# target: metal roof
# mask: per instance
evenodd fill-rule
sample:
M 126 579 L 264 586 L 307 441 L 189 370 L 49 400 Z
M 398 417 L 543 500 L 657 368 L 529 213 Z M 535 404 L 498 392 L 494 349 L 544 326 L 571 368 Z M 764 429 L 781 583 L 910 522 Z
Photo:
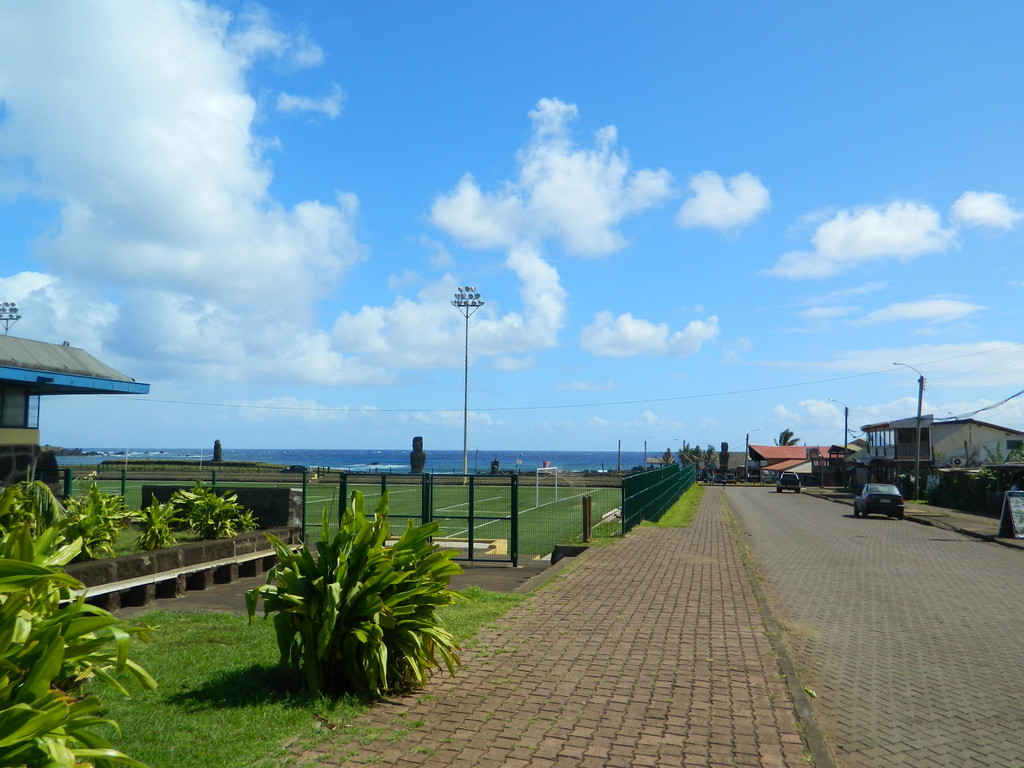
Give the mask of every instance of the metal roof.
M 803 445 L 795 446 L 766 446 L 753 444 L 749 446 L 751 455 L 758 455 L 762 460 L 771 461 L 790 459 L 796 459 L 807 460 L 817 453 L 825 457 L 829 455 L 830 446 L 807 446 Z
M 64 344 L 58 345 L 4 335 L 0 337 L 0 383 L 10 383 L 30 387 L 42 395 L 65 394 L 145 394 L 149 392 L 149 384 L 140 383 L 108 366 L 81 349 Z

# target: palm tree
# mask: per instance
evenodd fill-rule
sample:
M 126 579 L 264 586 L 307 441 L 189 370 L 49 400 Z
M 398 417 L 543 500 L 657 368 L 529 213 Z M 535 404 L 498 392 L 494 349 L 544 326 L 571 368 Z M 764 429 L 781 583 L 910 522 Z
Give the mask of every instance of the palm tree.
M 662 464 L 666 466 L 675 463 L 675 457 L 671 449 L 666 449 L 662 457 Z
M 790 429 L 786 428 L 781 432 L 776 442 L 776 446 L 795 446 L 799 444 L 799 440 Z

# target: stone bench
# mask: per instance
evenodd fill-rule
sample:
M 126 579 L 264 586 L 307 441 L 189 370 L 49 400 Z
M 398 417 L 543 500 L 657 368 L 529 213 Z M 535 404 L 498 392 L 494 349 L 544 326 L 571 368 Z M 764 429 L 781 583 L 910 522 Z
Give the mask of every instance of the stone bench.
M 180 597 L 190 590 L 204 590 L 216 584 L 230 583 L 238 579 L 261 575 L 276 563 L 276 555 L 261 532 L 251 532 L 234 538 L 196 542 L 146 553 L 72 564 L 65 567 L 67 573 L 82 582 L 83 588 L 72 591 L 75 598 L 83 594 L 88 603 L 112 611 L 122 607 L 150 605 L 160 599 Z M 298 546 L 301 531 L 295 527 L 269 530 L 292 548 Z

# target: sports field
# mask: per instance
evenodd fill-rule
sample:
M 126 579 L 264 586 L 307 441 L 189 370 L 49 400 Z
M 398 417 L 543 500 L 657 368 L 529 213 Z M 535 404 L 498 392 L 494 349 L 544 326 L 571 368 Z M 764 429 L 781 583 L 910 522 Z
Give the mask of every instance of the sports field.
M 459 558 L 504 561 L 510 558 L 513 505 L 511 484 L 496 482 L 462 484 L 463 477 L 446 476 L 446 482 L 438 482 L 439 476 L 434 475 L 431 496 L 432 519 L 441 525 L 441 543 L 460 549 Z M 587 483 L 583 477 L 568 478 L 563 476 L 557 487 L 549 477 L 539 483 L 522 480 L 518 488 L 518 555 L 522 558 L 544 557 L 550 554 L 555 544 L 569 542 L 582 534 L 583 496 L 591 496 L 591 522 L 596 525 L 603 515 L 621 506 L 621 491 L 619 487 Z M 392 484 L 387 487 L 389 499 L 389 518 L 394 531 L 406 520 L 423 521 L 423 488 L 419 485 Z M 325 509 L 330 509 L 333 521 L 338 507 L 338 485 L 331 489 L 311 485 L 308 490 L 306 514 L 307 530 L 312 536 L 316 534 Z M 381 496 L 381 484 L 372 478 L 359 478 L 360 482 L 349 476 L 348 492 L 362 492 L 367 511 L 373 510 Z
M 433 519 L 442 525 L 438 544 L 458 549 L 457 559 L 507 561 L 512 558 L 513 489 L 511 476 L 483 476 L 431 475 L 427 502 Z M 518 560 L 549 556 L 555 544 L 572 542 L 582 535 L 583 496 L 591 496 L 591 523 L 597 525 L 603 515 L 621 507 L 622 491 L 615 477 L 567 474 L 540 476 L 520 475 L 517 488 Z M 337 521 L 341 493 L 362 492 L 367 513 L 373 512 L 385 488 L 389 497 L 391 531 L 398 532 L 409 519 L 417 524 L 423 522 L 424 492 L 420 476 L 398 475 L 347 475 L 342 484 L 340 476 L 318 478 L 306 484 L 305 513 L 305 539 L 312 542 L 319 534 L 325 511 L 334 525 Z M 85 492 L 91 482 L 97 482 L 104 493 L 124 494 L 127 506 L 137 509 L 142 505 L 141 485 L 165 484 L 189 486 L 199 478 L 210 488 L 210 476 L 188 479 L 128 479 L 123 485 L 120 479 L 75 479 L 76 494 Z M 263 478 L 223 477 L 217 480 L 217 492 L 244 487 L 302 487 L 301 476 L 288 480 Z

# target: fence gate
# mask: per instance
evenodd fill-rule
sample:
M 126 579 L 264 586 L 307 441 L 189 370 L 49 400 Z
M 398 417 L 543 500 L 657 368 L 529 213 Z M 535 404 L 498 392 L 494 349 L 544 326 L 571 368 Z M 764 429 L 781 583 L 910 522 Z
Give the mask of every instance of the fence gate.
M 422 495 L 421 504 L 424 522 L 431 521 L 440 523 L 440 531 L 433 541 L 443 548 L 456 550 L 455 560 L 506 563 L 517 566 L 519 555 L 519 478 L 517 474 L 473 475 L 423 474 L 422 479 Z

